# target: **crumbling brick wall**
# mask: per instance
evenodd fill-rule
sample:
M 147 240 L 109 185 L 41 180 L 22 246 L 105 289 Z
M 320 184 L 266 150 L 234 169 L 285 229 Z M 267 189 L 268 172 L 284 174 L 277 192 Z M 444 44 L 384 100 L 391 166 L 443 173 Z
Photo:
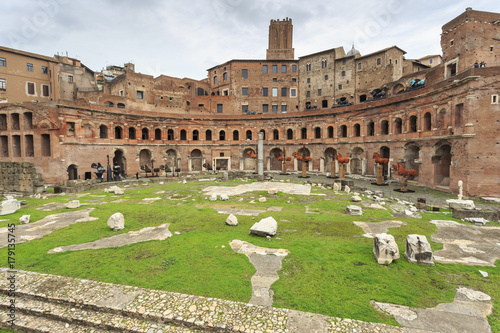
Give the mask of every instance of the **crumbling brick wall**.
M 37 173 L 33 163 L 25 162 L 0 162 L 0 194 L 4 195 L 6 193 L 15 192 L 19 192 L 25 195 L 29 195 L 43 191 L 45 181 L 40 173 Z

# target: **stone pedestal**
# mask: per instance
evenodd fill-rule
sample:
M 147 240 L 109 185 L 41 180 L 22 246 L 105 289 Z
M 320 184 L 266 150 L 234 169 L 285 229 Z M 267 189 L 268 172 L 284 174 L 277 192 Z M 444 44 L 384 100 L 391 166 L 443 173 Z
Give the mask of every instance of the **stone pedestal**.
M 382 164 L 377 164 L 377 185 L 383 185 L 384 183 L 383 166 Z
M 408 262 L 415 264 L 421 264 L 425 265 L 434 266 L 434 262 L 432 260 L 433 254 L 429 243 L 424 235 L 411 234 L 406 237 L 406 247 L 405 251 L 404 256 Z
M 339 169 L 339 178 L 341 179 L 345 178 L 346 166 L 346 164 L 342 163 L 341 163 L 339 167 L 340 171 Z
M 396 242 L 393 236 L 385 233 L 376 234 L 374 238 L 373 249 L 374 256 L 378 264 L 390 264 L 394 260 L 400 258 L 399 250 Z

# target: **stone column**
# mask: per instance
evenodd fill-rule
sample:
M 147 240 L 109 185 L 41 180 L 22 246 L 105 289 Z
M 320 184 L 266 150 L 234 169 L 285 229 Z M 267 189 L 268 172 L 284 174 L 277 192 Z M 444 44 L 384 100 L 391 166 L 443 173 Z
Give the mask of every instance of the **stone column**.
M 323 157 L 320 158 L 320 163 L 319 172 L 323 173 L 325 170 L 325 158 Z
M 192 170 L 192 164 L 191 157 L 188 157 L 188 172 L 191 172 Z M 172 171 L 175 171 L 175 167 L 174 165 L 174 170 Z
M 266 170 L 269 171 L 271 170 L 271 158 L 272 157 L 268 156 L 266 158 Z
M 244 167 L 244 159 L 245 158 L 241 157 L 239 159 L 239 170 L 242 171 L 243 171 Z
M 264 167 L 263 152 L 263 134 L 264 133 L 260 132 L 258 134 L 258 176 L 263 176 Z
M 362 168 L 362 175 L 366 175 L 367 173 L 367 160 L 366 158 L 362 158 L 361 160 Z

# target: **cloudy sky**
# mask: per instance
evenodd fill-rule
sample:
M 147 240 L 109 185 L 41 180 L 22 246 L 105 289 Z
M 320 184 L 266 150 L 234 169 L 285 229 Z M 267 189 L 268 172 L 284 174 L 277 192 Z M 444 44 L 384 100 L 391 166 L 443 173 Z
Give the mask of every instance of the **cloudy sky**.
M 293 18 L 295 58 L 319 51 L 342 46 L 348 51 L 353 43 L 364 55 L 395 44 L 406 51 L 406 58 L 417 58 L 427 55 L 440 53 L 440 38 L 441 26 L 461 13 L 469 6 L 476 10 L 500 12 L 500 0 L 424 0 L 420 1 L 400 0 L 307 0 L 174 0 L 2 0 L 0 7 L 0 45 L 49 56 L 59 53 L 79 58 L 85 65 L 97 71 L 109 65 L 122 65 L 126 62 L 136 63 L 136 71 L 157 76 L 163 74 L 184 78 L 202 79 L 207 77 L 206 69 L 232 59 L 265 59 L 269 24 L 271 19 Z

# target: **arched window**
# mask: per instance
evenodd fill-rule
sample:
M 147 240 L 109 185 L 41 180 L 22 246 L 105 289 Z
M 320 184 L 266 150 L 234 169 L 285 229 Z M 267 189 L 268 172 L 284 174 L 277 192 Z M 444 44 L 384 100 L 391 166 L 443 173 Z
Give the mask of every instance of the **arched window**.
M 374 136 L 375 134 L 375 127 L 373 122 L 371 120 L 367 125 L 367 135 L 370 136 Z
M 212 132 L 209 128 L 207 131 L 206 129 L 205 136 L 206 141 L 211 141 L 212 139 Z
M 274 129 L 273 132 L 273 140 L 279 140 L 279 131 L 278 129 Z
M 108 129 L 106 125 L 100 125 L 99 130 L 100 134 L 100 138 L 104 139 L 107 138 L 108 138 Z
M 149 130 L 147 128 L 143 128 L 142 131 L 142 140 L 148 140 L 149 138 Z
M 263 140 L 267 139 L 266 138 L 266 134 L 264 129 L 262 129 L 258 132 L 263 133 Z
M 354 126 L 354 136 L 356 137 L 360 137 L 361 135 L 361 128 L 360 124 L 356 123 Z
M 192 137 L 193 141 L 198 141 L 199 139 L 199 131 L 197 130 L 193 130 Z
M 180 132 L 180 140 L 184 141 L 187 140 L 187 134 L 186 130 L 182 129 Z
M 106 101 L 108 102 L 105 102 L 105 106 L 108 107 L 114 107 L 114 103 L 110 101 Z
M 118 103 L 117 106 L 117 108 L 123 108 L 121 109 L 125 108 L 125 104 L 121 103 Z
M 167 140 L 171 141 L 174 140 L 174 133 L 173 129 L 169 129 L 167 132 Z
M 414 115 L 409 118 L 409 132 L 417 132 L 417 117 Z
M 252 140 L 252 132 L 251 130 L 247 130 L 246 133 L 246 140 Z
M 430 131 L 432 129 L 432 125 L 431 116 L 430 112 L 428 112 L 424 114 L 424 131 Z
M 162 133 L 161 129 L 157 129 L 159 128 L 155 129 L 155 140 L 162 140 Z
M 345 125 L 341 125 L 340 128 L 340 133 L 341 137 L 347 137 L 347 126 Z
M 239 131 L 235 130 L 233 132 L 233 141 L 239 141 Z
M 222 129 L 219 133 L 219 140 L 221 141 L 225 141 L 225 131 L 223 130 Z
M 332 126 L 330 126 L 327 128 L 328 134 L 328 138 L 333 138 L 334 136 L 334 130 Z
M 287 132 L 287 140 L 293 140 L 293 131 L 292 129 L 288 129 Z
M 122 128 L 118 126 L 116 127 L 115 128 L 115 139 L 122 139 Z
M 314 131 L 315 131 L 315 138 L 317 139 L 321 138 L 321 129 L 320 127 L 316 127 Z
M 389 124 L 387 120 L 383 120 L 381 123 L 381 134 L 384 135 L 388 135 L 389 133 Z
M 136 129 L 133 127 L 129 127 L 129 139 L 136 139 Z
M 400 118 L 396 118 L 394 122 L 394 133 L 397 134 L 401 134 L 402 132 L 402 119 Z
M 301 131 L 301 139 L 307 139 L 307 130 L 306 128 L 302 128 Z

